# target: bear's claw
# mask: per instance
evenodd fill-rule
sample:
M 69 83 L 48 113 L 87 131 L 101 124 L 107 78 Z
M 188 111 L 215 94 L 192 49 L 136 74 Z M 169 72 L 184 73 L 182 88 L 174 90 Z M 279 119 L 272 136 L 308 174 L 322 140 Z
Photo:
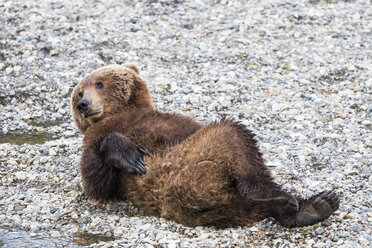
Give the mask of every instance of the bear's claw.
M 128 173 L 133 174 L 145 174 L 146 172 L 145 168 L 143 167 L 147 166 L 143 161 L 143 155 L 134 153 L 130 154 L 124 152 L 119 160 L 115 161 L 117 162 L 112 164 L 119 169 L 123 169 L 127 171 Z
M 148 156 L 149 156 L 149 152 L 148 154 L 141 146 L 137 146 L 139 147 L 137 148 L 143 155 Z M 143 160 L 142 161 L 143 163 Z

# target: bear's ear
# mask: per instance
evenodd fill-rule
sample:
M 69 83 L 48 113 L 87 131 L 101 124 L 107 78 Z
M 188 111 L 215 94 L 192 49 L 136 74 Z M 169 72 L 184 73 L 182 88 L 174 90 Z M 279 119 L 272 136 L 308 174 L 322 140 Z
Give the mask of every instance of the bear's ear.
M 132 64 L 124 64 L 124 66 L 132 70 L 138 74 L 140 73 L 140 70 L 136 65 Z

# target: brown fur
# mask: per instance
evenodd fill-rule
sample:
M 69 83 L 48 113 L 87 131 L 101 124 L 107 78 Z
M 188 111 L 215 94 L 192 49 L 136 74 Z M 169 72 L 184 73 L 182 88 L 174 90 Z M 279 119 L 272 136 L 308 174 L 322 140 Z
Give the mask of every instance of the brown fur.
M 124 199 L 129 199 L 149 213 L 192 226 L 203 225 L 215 225 L 221 227 L 244 225 L 272 216 L 285 226 L 298 226 L 312 224 L 329 216 L 338 206 L 338 198 L 334 193 L 322 194 L 306 200 L 283 191 L 273 180 L 256 145 L 253 134 L 241 124 L 227 119 L 204 126 L 187 117 L 176 114 L 159 113 L 154 107 L 145 82 L 138 76 L 139 70 L 133 65 L 104 67 L 88 75 L 76 87 L 72 96 L 72 104 L 73 116 L 79 128 L 84 134 L 84 144 L 80 169 L 83 179 L 84 191 L 90 198 L 104 200 L 114 196 Z M 87 99 L 91 104 L 89 111 L 84 113 L 87 117 L 77 111 L 77 105 L 81 99 Z M 142 148 L 151 155 L 144 158 L 147 173 L 142 175 L 141 162 L 145 153 Z M 93 88 L 97 81 L 103 82 L 105 86 L 101 89 Z M 89 117 L 89 113 L 97 111 L 101 113 Z M 320 210 L 320 207 L 328 207 L 328 211 Z

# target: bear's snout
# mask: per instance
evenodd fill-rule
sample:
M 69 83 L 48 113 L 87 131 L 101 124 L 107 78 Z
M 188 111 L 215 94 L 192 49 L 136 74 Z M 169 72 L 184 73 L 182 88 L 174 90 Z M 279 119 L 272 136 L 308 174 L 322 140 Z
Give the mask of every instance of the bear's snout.
M 88 111 L 90 106 L 90 102 L 88 100 L 84 99 L 83 99 L 79 101 L 77 105 L 77 109 L 81 112 L 80 113 L 86 114 Z

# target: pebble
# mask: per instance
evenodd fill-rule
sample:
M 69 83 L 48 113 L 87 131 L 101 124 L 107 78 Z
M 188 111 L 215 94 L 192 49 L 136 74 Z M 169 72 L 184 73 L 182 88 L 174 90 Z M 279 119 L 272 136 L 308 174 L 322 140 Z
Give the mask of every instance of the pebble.
M 198 237 L 203 240 L 203 239 L 207 239 L 211 236 L 210 235 L 209 233 L 206 233 L 202 234 Z
M 0 121 L 1 125 L 0 134 L 34 132 L 50 134 L 54 139 L 43 144 L 29 145 L 0 144 L 0 172 L 7 176 L 0 179 L 0 223 L 16 233 L 26 232 L 48 242 L 45 246 L 65 247 L 62 237 L 72 242 L 78 233 L 85 232 L 109 238 L 91 245 L 97 247 L 243 247 L 249 245 L 260 247 L 368 247 L 372 241 L 370 233 L 371 211 L 370 181 L 371 177 L 371 110 L 370 95 L 372 83 L 371 52 L 366 48 L 371 37 L 369 15 L 372 11 L 370 0 L 352 1 L 284 1 L 278 0 L 258 1 L 142 1 L 136 2 L 125 0 L 121 2 L 99 1 L 93 6 L 81 0 L 56 2 L 26 0 L 17 5 L 9 1 L 0 5 L 2 28 L 0 46 Z M 156 107 L 163 112 L 180 112 L 205 123 L 220 119 L 225 116 L 239 120 L 256 134 L 256 138 L 265 160 L 275 176 L 276 181 L 285 188 L 304 196 L 310 196 L 323 190 L 333 188 L 341 197 L 340 209 L 321 225 L 291 229 L 284 228 L 269 219 L 249 226 L 221 230 L 210 227 L 186 227 L 161 218 L 149 216 L 128 202 L 110 202 L 97 206 L 90 204 L 82 192 L 82 184 L 78 166 L 81 154 L 82 137 L 72 119 L 70 108 L 70 95 L 75 85 L 88 73 L 104 65 L 118 63 L 137 63 L 148 83 Z M 49 236 L 56 243 L 50 244 Z
M 322 235 L 325 231 L 326 230 L 322 227 L 319 227 L 315 229 L 315 233 L 318 235 Z
M 8 66 L 5 70 L 5 73 L 8 74 L 12 73 L 13 69 L 10 65 L 9 68 Z
M 56 151 L 52 148 L 50 148 L 49 151 L 49 155 L 52 156 L 56 156 Z
M 366 175 L 371 175 L 371 168 L 367 165 L 363 165 L 362 169 L 362 173 Z
M 40 159 L 40 163 L 44 164 L 45 163 L 50 160 L 49 159 L 48 157 L 41 157 Z
M 57 231 L 52 231 L 50 235 L 51 237 L 56 238 L 60 237 L 62 235 Z
M 371 121 L 369 120 L 363 120 L 362 123 L 363 126 L 370 126 L 371 125 Z
M 140 228 L 140 230 L 146 231 L 150 229 L 152 226 L 152 225 L 148 223 L 149 224 L 142 225 Z

